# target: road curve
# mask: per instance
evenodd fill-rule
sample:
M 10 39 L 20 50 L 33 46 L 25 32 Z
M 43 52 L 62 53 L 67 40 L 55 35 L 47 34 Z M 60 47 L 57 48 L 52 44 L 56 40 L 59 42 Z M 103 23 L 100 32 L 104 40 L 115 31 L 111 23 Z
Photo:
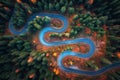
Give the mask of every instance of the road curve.
M 82 70 L 75 68 L 75 66 L 67 68 L 68 67 L 63 66 L 62 60 L 67 56 L 73 56 L 81 58 L 87 58 L 91 57 L 94 53 L 95 49 L 95 45 L 94 45 L 93 41 L 88 38 L 79 38 L 71 40 L 62 41 L 48 42 L 44 39 L 44 35 L 48 32 L 55 32 L 59 33 L 63 32 L 67 29 L 68 25 L 68 21 L 66 17 L 63 16 L 58 14 L 46 13 L 37 13 L 33 15 L 27 20 L 27 22 L 21 31 L 17 31 L 15 30 L 13 24 L 12 26 L 12 21 L 10 20 L 9 24 L 9 28 L 12 33 L 16 35 L 18 35 L 26 32 L 27 31 L 28 23 L 28 22 L 32 20 L 37 16 L 48 16 L 52 18 L 57 18 L 59 19 L 64 23 L 62 28 L 60 29 L 56 29 L 50 26 L 50 24 L 46 25 L 46 27 L 42 30 L 40 31 L 39 35 L 39 39 L 42 44 L 46 46 L 56 46 L 68 44 L 83 43 L 85 43 L 89 45 L 90 47 L 90 49 L 86 54 L 78 53 L 67 50 L 60 54 L 57 61 L 58 65 L 62 70 L 66 72 L 79 74 L 93 76 L 98 75 L 108 70 L 116 67 L 120 67 L 120 62 L 118 63 L 114 63 L 110 65 L 104 67 L 96 71 L 92 71 Z

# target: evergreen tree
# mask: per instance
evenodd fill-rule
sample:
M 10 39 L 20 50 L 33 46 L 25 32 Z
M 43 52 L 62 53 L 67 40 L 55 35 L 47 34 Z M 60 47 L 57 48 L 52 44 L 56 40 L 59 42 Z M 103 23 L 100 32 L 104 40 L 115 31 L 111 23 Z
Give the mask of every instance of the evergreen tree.
M 55 6 L 56 10 L 60 10 L 60 4 L 58 2 Z
M 61 7 L 61 11 L 60 9 L 61 13 L 65 13 L 66 11 L 66 7 L 65 6 Z
M 8 47 L 8 45 L 9 41 L 13 39 L 13 37 L 8 35 L 3 35 L 5 36 L 0 36 L 0 69 L 1 67 L 0 72 L 0 80 L 9 80 L 10 75 L 11 77 L 11 72 L 14 68 L 12 61 L 12 57 L 13 58 L 10 54 L 10 47 Z
M 76 11 L 75 10 L 73 7 L 69 7 L 68 10 L 69 13 L 72 14 Z
M 101 0 L 97 0 L 99 1 L 95 1 L 93 5 L 93 7 L 95 7 L 97 8 L 93 8 L 93 10 L 98 16 L 102 16 L 100 15 L 104 16 L 108 16 L 107 26 L 108 25 L 114 25 L 115 24 L 116 25 L 120 23 L 120 19 L 119 21 L 120 15 L 119 17 L 120 11 L 120 7 L 119 9 L 120 1 L 118 0 L 109 0 L 111 1 L 105 0 L 107 1 Z M 109 22 L 109 20 L 110 20 L 110 21 Z

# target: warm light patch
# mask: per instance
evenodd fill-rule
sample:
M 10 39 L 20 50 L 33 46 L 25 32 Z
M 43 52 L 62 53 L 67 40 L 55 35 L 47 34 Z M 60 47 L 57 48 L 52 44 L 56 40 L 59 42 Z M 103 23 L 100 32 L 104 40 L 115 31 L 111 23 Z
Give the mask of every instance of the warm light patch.
M 10 11 L 10 9 L 9 8 L 5 6 L 4 8 L 6 11 Z
M 32 13 L 29 9 L 28 12 L 30 15 Z
M 17 73 L 21 70 L 18 69 L 16 69 L 15 72 Z
M 37 42 L 35 41 L 34 39 L 33 43 Z
M 117 52 L 117 57 L 120 58 L 120 52 Z
M 35 77 L 35 74 L 33 72 L 30 76 L 29 74 L 29 78 L 31 79 Z
M 71 61 L 68 63 L 71 65 L 73 65 L 73 62 Z
M 22 1 L 21 0 L 17 0 L 17 3 L 22 3 Z
M 38 1 L 36 0 L 31 0 L 32 3 L 36 3 Z
M 29 63 L 33 62 L 33 58 L 30 56 L 27 61 Z
M 93 4 L 94 0 L 89 0 L 88 3 L 89 4 Z
M 59 73 L 59 69 L 54 68 L 53 71 L 57 76 Z
M 57 55 L 57 53 L 53 53 L 53 56 L 56 57 Z

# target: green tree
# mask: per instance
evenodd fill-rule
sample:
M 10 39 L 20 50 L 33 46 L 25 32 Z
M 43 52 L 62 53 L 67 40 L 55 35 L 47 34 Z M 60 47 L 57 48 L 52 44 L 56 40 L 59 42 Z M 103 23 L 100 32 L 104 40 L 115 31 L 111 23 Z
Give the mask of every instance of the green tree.
M 51 21 L 51 18 L 47 16 L 43 17 L 43 21 L 46 25 L 47 24 Z
M 36 16 L 36 18 L 35 18 L 31 21 L 30 21 L 28 25 L 29 25 L 28 30 L 29 32 L 33 34 L 33 33 L 37 32 L 37 31 L 42 29 L 44 25 L 49 23 L 51 20 L 51 18 L 47 16 L 44 17 Z
M 69 13 L 72 14 L 76 11 L 75 10 L 73 7 L 69 7 L 68 10 Z
M 10 77 L 12 72 L 11 72 L 14 68 L 12 61 L 13 57 L 10 55 L 10 51 L 11 49 L 12 48 L 8 47 L 9 40 L 10 42 L 13 38 L 14 37 L 7 35 L 3 35 L 5 36 L 0 36 L 0 68 L 1 66 L 0 73 L 0 80 L 10 80 L 9 77 Z
M 6 27 L 5 25 L 0 25 L 0 34 L 4 34 Z
M 79 15 L 77 13 L 73 18 L 73 20 L 78 20 L 79 19 Z
M 41 25 L 40 25 L 36 23 L 34 23 L 34 27 L 39 30 L 41 29 Z
M 73 1 L 70 1 L 69 4 L 69 6 L 73 6 Z
M 94 62 L 95 61 L 90 61 L 92 62 L 86 62 L 87 67 L 91 68 L 95 70 L 96 70 L 100 69 L 98 67 Z
M 101 62 L 108 65 L 112 64 L 112 62 L 106 58 L 103 58 L 102 56 L 101 61 Z
M 56 10 L 60 10 L 60 4 L 58 2 L 55 6 Z
M 49 6 L 46 4 L 45 3 L 44 8 L 45 10 L 49 10 Z
M 60 0 L 60 2 L 59 2 L 62 7 L 64 4 L 64 0 Z
M 61 7 L 61 11 L 60 9 L 61 13 L 65 13 L 66 11 L 66 7 L 65 6 Z
M 53 10 L 54 9 L 53 4 L 49 3 L 49 10 Z

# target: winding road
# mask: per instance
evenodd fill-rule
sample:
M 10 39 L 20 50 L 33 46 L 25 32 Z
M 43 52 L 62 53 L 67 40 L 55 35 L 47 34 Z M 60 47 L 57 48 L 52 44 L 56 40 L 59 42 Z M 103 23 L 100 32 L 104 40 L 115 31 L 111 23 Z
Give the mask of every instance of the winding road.
M 46 46 L 57 46 L 69 44 L 84 43 L 88 44 L 90 46 L 90 50 L 85 54 L 73 52 L 68 50 L 65 51 L 60 54 L 57 61 L 58 65 L 62 70 L 66 72 L 79 74 L 93 76 L 98 75 L 108 70 L 116 67 L 120 67 L 120 63 L 114 63 L 110 65 L 104 67 L 96 71 L 93 71 L 81 70 L 77 68 L 76 67 L 76 66 L 71 67 L 67 67 L 63 66 L 62 60 L 64 60 L 62 59 L 68 56 L 72 56 L 82 58 L 88 58 L 92 56 L 93 56 L 95 50 L 95 46 L 92 40 L 88 38 L 79 38 L 71 40 L 62 41 L 48 42 L 46 41 L 44 37 L 47 32 L 55 32 L 60 33 L 64 32 L 67 28 L 68 26 L 68 22 L 67 18 L 59 14 L 45 13 L 37 13 L 33 15 L 27 20 L 27 22 L 21 31 L 19 31 L 15 30 L 15 29 L 12 23 L 12 20 L 10 20 L 9 24 L 9 28 L 12 33 L 16 35 L 17 35 L 27 32 L 27 29 L 29 21 L 33 20 L 36 16 L 47 16 L 53 18 L 57 18 L 59 19 L 64 23 L 62 28 L 58 29 L 56 29 L 50 26 L 50 24 L 47 24 L 44 29 L 40 31 L 39 35 L 39 39 L 42 44 Z

